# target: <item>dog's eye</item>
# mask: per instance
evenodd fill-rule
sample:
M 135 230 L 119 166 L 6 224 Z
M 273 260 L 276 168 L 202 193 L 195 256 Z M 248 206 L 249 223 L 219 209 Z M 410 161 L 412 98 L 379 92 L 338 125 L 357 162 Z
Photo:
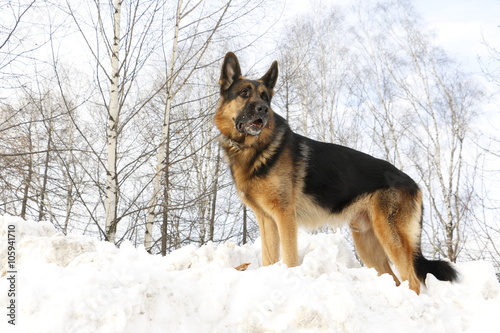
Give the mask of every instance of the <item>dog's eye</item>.
M 269 95 L 267 93 L 263 92 L 260 97 L 261 97 L 262 100 L 269 102 Z
M 246 89 L 243 89 L 242 92 L 241 90 L 239 94 L 241 97 L 248 98 L 250 95 L 250 91 L 247 87 Z

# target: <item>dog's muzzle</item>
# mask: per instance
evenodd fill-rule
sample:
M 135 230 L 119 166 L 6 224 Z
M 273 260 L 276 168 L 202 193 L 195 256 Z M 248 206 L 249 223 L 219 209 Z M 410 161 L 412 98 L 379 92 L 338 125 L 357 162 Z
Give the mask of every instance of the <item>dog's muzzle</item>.
M 255 136 L 259 136 L 263 129 L 267 125 L 269 118 L 269 108 L 267 105 L 259 103 L 252 107 L 246 112 L 237 117 L 235 123 L 235 127 L 239 132 Z

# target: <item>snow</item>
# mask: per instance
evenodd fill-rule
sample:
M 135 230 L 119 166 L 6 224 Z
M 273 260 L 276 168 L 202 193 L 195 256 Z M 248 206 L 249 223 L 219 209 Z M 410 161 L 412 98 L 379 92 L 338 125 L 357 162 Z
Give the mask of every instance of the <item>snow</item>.
M 0 216 L 0 306 L 1 310 L 0 332 L 309 332 L 500 332 L 500 287 L 491 263 L 480 261 L 456 264 L 462 279 L 457 283 L 440 282 L 430 275 L 419 297 L 405 284 L 397 288 L 389 275 L 377 276 L 375 270 L 361 267 L 341 234 L 301 234 L 299 240 L 302 265 L 290 269 L 281 263 L 263 268 L 260 263 L 260 243 L 240 246 L 230 243 L 217 245 L 212 243 L 201 247 L 187 246 L 164 257 L 149 254 L 142 248 L 135 248 L 129 243 L 123 243 L 119 249 L 109 243 L 84 236 L 58 234 L 50 223 L 27 221 L 13 216 Z M 7 323 L 7 307 L 9 303 L 7 273 L 7 230 L 9 225 L 16 225 L 16 266 L 17 272 L 16 327 Z M 245 272 L 233 268 L 244 263 L 252 263 Z

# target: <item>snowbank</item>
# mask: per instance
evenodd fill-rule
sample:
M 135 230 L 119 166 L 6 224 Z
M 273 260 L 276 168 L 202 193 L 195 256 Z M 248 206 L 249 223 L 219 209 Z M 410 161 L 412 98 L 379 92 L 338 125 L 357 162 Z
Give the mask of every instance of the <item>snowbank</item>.
M 261 268 L 259 244 L 240 246 L 228 243 L 220 245 L 210 244 L 199 248 L 187 246 L 164 257 L 151 255 L 126 243 L 118 249 L 108 243 L 82 236 L 62 236 L 48 223 L 27 221 L 11 216 L 0 216 L 0 284 L 1 332 L 260 332 L 500 332 L 500 285 L 496 280 L 492 265 L 486 262 L 470 262 L 457 265 L 462 278 L 459 284 L 438 281 L 430 275 L 419 297 L 405 285 L 396 288 L 391 276 L 378 276 L 374 270 L 360 267 L 342 237 L 336 234 L 322 235 L 300 234 L 301 266 L 290 269 L 281 264 Z M 8 324 L 8 282 L 7 235 L 8 225 L 16 225 L 17 310 L 15 327 Z M 251 263 L 247 271 L 238 271 L 232 268 L 246 262 Z

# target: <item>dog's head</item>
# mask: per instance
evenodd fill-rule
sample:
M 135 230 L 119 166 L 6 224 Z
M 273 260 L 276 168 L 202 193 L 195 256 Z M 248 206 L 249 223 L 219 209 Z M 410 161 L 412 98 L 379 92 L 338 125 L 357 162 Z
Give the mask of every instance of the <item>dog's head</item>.
M 259 79 L 255 80 L 250 80 L 243 77 L 238 60 L 234 53 L 229 52 L 226 55 L 222 66 L 220 80 L 220 99 L 218 108 L 215 117 L 215 122 L 220 131 L 230 139 L 240 141 L 248 135 L 258 137 L 269 125 L 272 120 L 272 110 L 270 104 L 273 94 L 273 89 L 276 83 L 278 75 L 278 66 L 276 61 L 274 61 L 267 73 Z

